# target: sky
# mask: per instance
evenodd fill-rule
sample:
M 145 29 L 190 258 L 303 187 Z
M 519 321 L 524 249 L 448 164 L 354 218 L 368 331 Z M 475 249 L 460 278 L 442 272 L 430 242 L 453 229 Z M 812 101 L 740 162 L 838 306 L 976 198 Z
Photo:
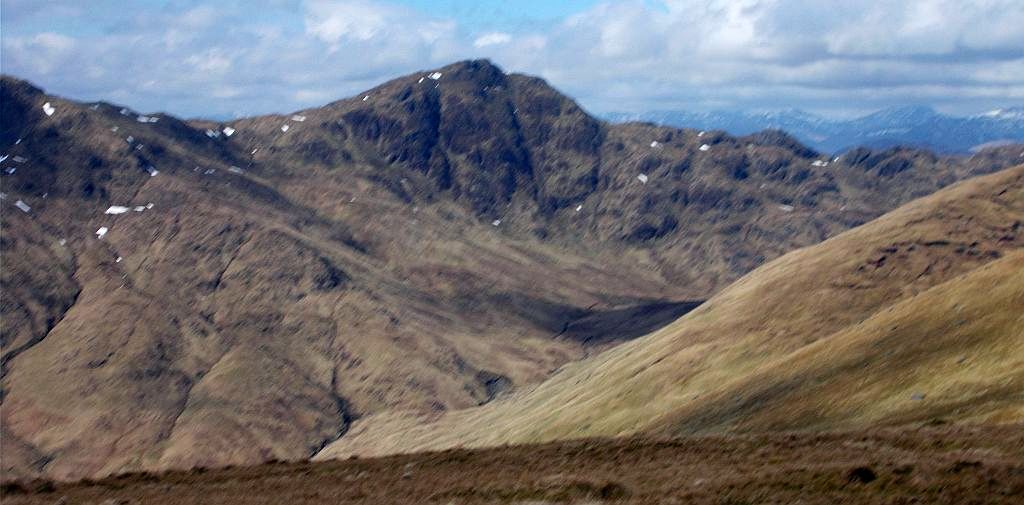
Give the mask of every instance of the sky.
M 855 116 L 890 106 L 927 105 L 949 114 L 968 115 L 1024 102 L 1024 0 L 581 0 L 216 0 L 0 0 L 0 65 L 3 73 L 30 80 L 48 92 L 82 100 L 104 99 L 145 112 L 166 112 L 185 117 L 227 118 L 296 110 L 351 96 L 391 78 L 469 58 L 489 58 L 506 71 L 540 75 L 593 113 L 665 110 L 774 110 L 797 108 L 837 118 Z

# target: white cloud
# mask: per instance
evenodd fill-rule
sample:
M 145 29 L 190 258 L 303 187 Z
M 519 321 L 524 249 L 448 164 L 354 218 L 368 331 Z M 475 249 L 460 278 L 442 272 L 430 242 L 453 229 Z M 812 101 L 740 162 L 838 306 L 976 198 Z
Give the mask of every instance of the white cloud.
M 507 43 L 511 42 L 512 38 L 510 34 L 502 32 L 491 32 L 476 38 L 473 43 L 474 47 L 478 48 L 482 48 L 490 46 L 507 44 Z
M 325 103 L 338 97 L 332 96 L 331 90 L 321 89 L 299 89 L 293 94 L 294 100 L 300 103 L 311 104 Z
M 198 29 L 207 28 L 213 25 L 219 17 L 216 9 L 209 5 L 204 5 L 188 10 L 181 15 L 178 22 L 182 25 L 194 29 Z
M 141 110 L 167 110 L 186 116 L 290 111 L 358 93 L 391 77 L 471 57 L 489 57 L 508 70 L 540 74 L 593 110 L 679 108 L 800 106 L 821 109 L 864 108 L 930 100 L 978 110 L 1016 104 L 1024 84 L 1024 3 L 1019 0 L 882 0 L 847 2 L 808 0 L 630 0 L 601 3 L 555 22 L 540 24 L 489 23 L 485 30 L 386 0 L 267 0 L 259 6 L 274 13 L 253 17 L 253 4 L 236 0 L 196 6 L 188 0 L 172 2 L 163 8 L 125 12 L 115 0 L 95 0 L 105 8 L 85 11 L 73 0 L 55 0 L 51 9 L 26 0 L 6 1 L 2 54 L 4 71 L 33 80 L 55 92 L 85 99 L 119 99 Z M 48 28 L 33 32 L 32 26 L 67 26 L 70 22 L 102 28 L 73 33 Z
M 1005 49 L 1021 49 L 1024 45 L 1024 4 L 1017 0 L 980 0 L 972 2 L 953 0 L 887 0 L 869 3 L 854 11 L 844 10 L 845 23 L 837 24 L 835 33 L 827 39 L 829 50 L 836 54 L 885 56 L 918 55 L 949 55 L 965 50 L 981 51 Z
M 802 106 L 822 109 L 844 104 L 869 108 L 920 101 L 919 86 L 932 85 L 949 93 L 944 102 L 954 102 L 963 95 L 962 108 L 976 107 L 969 97 L 992 96 L 993 89 L 1003 89 L 1005 100 L 1012 100 L 1018 88 L 1024 85 L 1024 74 L 1016 71 L 1024 61 L 1024 3 L 1017 0 L 880 0 L 869 2 L 821 2 L 814 0 L 665 0 L 604 3 L 572 16 L 554 30 L 541 34 L 549 42 L 543 51 L 527 51 L 517 42 L 494 53 L 499 62 L 514 62 L 514 68 L 541 73 L 597 110 L 679 107 L 685 108 L 765 106 Z M 862 103 L 853 105 L 845 98 L 854 93 Z
M 216 74 L 223 74 L 229 71 L 232 66 L 232 60 L 225 50 L 218 48 L 213 48 L 190 56 L 185 59 L 186 63 L 192 66 L 195 71 Z
M 389 18 L 402 17 L 403 12 L 390 6 L 369 1 L 355 0 L 313 0 L 306 3 L 305 24 L 308 33 L 330 44 L 336 44 L 345 39 L 365 41 L 385 34 L 391 25 Z
M 333 50 L 338 50 L 348 43 L 380 42 L 386 46 L 400 46 L 406 49 L 424 50 L 428 46 L 438 44 L 454 36 L 456 25 L 451 20 L 434 19 L 411 9 L 373 0 L 308 0 L 304 6 L 304 18 L 306 33 L 330 45 Z
M 46 74 L 59 69 L 72 55 L 77 42 L 74 38 L 53 32 L 43 32 L 30 36 L 5 38 L 3 50 L 6 58 L 11 60 L 15 67 L 22 66 L 26 67 L 35 73 Z

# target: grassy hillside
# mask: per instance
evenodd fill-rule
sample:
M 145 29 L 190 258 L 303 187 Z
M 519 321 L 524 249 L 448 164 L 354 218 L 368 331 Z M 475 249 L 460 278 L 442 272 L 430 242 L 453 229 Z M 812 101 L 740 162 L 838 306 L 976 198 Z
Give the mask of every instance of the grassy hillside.
M 538 387 L 483 407 L 429 418 L 407 414 L 391 414 L 360 420 L 350 433 L 321 453 L 320 457 L 455 446 L 528 442 L 597 435 L 618 435 L 647 431 L 685 433 L 731 430 L 829 428 L 939 420 L 1013 421 L 1021 418 L 1024 343 L 1022 253 L 1024 239 L 1024 165 L 989 176 L 967 181 L 902 207 L 874 221 L 815 246 L 790 253 L 752 272 L 694 311 L 669 326 L 580 363 L 571 364 Z
M 776 361 L 757 368 L 744 379 L 669 414 L 657 423 L 660 431 L 687 433 L 725 427 L 737 431 L 807 428 L 829 429 L 928 421 L 1012 422 L 1024 419 L 1024 273 L 1024 251 L 1016 250 L 999 259 L 883 309 L 860 323 L 854 324 Z

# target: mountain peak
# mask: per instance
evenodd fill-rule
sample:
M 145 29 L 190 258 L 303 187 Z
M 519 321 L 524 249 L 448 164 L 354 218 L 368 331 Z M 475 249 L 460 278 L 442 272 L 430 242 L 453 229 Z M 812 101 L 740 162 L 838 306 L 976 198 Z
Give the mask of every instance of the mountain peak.
M 485 58 L 479 59 L 470 59 L 458 61 L 441 67 L 438 71 L 453 73 L 463 72 L 472 73 L 499 73 L 504 74 L 504 71 L 490 60 Z
M 807 158 L 815 157 L 819 154 L 806 147 L 795 137 L 781 129 L 769 128 L 741 138 L 743 140 L 758 145 L 765 145 L 781 147 L 791 150 L 799 156 Z
M 502 84 L 507 76 L 503 70 L 488 59 L 473 59 L 455 62 L 436 69 L 414 73 L 407 77 L 414 77 L 418 80 L 423 79 L 466 82 L 472 82 L 482 86 L 497 85 Z
M 0 74 L 0 95 L 4 101 L 0 103 L 0 107 L 7 108 L 10 101 L 30 97 L 41 95 L 45 92 L 42 89 L 25 80 L 6 74 Z M 9 120 L 10 116 L 4 115 L 5 120 Z
M 862 118 L 865 120 L 885 120 L 905 122 L 922 121 L 931 119 L 939 114 L 931 107 L 923 105 L 909 105 L 905 106 L 898 106 L 883 109 Z
M 1014 107 L 994 109 L 978 115 L 974 117 L 980 118 L 1000 120 L 1024 120 L 1024 106 L 1016 106 Z

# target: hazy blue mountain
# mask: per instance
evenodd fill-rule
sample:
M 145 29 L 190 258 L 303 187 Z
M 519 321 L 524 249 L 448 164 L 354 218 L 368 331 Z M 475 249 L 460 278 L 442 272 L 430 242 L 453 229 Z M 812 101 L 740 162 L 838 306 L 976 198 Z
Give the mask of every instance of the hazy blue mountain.
M 614 122 L 645 121 L 672 126 L 711 130 L 723 130 L 736 135 L 744 135 L 769 128 L 785 130 L 812 148 L 824 152 L 838 152 L 859 146 L 880 148 L 901 145 L 924 147 L 942 152 L 967 152 L 982 145 L 989 145 L 1009 141 L 1024 142 L 1024 107 L 998 109 L 974 116 L 962 117 L 944 115 L 926 106 L 909 106 L 884 109 L 862 117 L 850 120 L 834 120 L 796 109 L 768 112 L 720 111 L 709 112 L 657 111 L 638 113 L 611 113 L 605 117 Z

